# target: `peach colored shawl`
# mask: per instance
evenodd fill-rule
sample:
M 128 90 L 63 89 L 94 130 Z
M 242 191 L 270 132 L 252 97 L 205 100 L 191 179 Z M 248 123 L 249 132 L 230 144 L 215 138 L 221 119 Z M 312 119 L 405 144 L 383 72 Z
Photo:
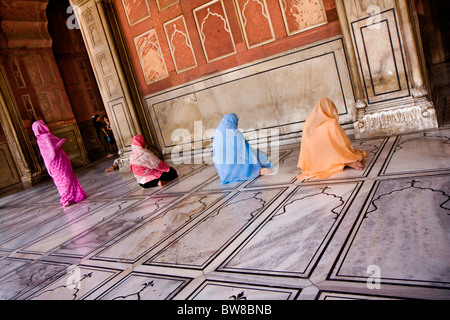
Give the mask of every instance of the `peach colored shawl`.
M 339 125 L 338 121 L 339 117 L 337 109 L 333 102 L 327 98 L 322 98 L 316 105 L 311 112 L 304 124 L 298 167 L 302 169 L 302 173 L 298 178 L 316 178 L 320 179 L 327 178 L 334 174 L 343 170 L 346 164 L 351 162 L 360 161 L 366 156 L 366 152 L 355 149 L 352 145 L 343 128 Z

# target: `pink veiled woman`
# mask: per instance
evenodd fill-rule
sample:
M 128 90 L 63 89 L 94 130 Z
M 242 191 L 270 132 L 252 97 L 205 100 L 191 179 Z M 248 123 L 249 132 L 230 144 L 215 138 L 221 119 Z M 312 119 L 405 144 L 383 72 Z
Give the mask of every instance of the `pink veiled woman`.
M 49 174 L 53 180 L 61 197 L 60 202 L 62 206 L 67 206 L 78 202 L 86 198 L 86 194 L 74 173 L 72 167 L 70 160 L 66 153 L 62 150 L 62 146 L 65 141 L 64 137 L 61 139 L 51 134 L 48 128 L 41 119 L 33 123 L 32 129 L 37 139 L 37 142 L 46 167 Z

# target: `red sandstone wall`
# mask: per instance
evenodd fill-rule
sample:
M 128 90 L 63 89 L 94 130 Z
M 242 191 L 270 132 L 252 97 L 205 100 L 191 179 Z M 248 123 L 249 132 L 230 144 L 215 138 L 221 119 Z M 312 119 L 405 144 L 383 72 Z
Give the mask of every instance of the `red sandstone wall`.
M 334 0 L 323 0 L 323 8 L 320 0 L 163 0 L 114 0 L 114 4 L 139 83 L 142 92 L 144 96 L 218 72 L 277 54 L 336 35 L 341 33 Z

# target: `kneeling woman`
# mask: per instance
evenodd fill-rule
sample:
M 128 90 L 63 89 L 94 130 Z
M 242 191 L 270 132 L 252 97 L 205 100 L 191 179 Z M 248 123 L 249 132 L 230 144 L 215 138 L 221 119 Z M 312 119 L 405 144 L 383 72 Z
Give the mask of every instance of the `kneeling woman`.
M 236 114 L 232 113 L 224 116 L 216 130 L 213 140 L 213 160 L 222 185 L 224 184 L 253 179 L 261 175 L 270 174 L 273 166 L 269 161 L 266 154 L 252 148 L 241 132 L 238 129 L 238 118 Z
M 163 161 L 159 159 L 149 150 L 145 148 L 145 138 L 141 135 L 136 135 L 132 140 L 132 150 L 130 156 L 130 168 L 136 178 L 139 185 L 144 188 L 149 188 L 163 185 L 164 183 L 172 180 L 178 177 L 178 175 L 175 169 L 170 167 Z
M 338 111 L 334 103 L 329 98 L 323 98 L 315 106 L 308 117 L 304 125 L 299 158 L 298 167 L 302 169 L 302 173 L 297 176 L 298 179 L 306 179 L 310 178 L 323 179 L 327 178 L 343 170 L 346 165 L 357 170 L 363 170 L 363 165 L 362 160 L 366 157 L 366 153 L 353 147 L 343 128 L 338 123 L 339 118 Z

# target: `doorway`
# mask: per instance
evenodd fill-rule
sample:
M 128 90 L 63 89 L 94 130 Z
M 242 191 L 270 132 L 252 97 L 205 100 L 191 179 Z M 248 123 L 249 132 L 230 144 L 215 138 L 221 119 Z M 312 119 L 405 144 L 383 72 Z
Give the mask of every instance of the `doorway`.
M 450 125 L 450 21 L 448 18 L 448 12 L 450 12 L 450 1 L 420 0 L 416 0 L 415 2 L 419 23 L 423 49 L 427 68 L 432 99 L 435 106 L 440 126 L 446 125 Z
M 46 11 L 48 23 L 48 31 L 52 39 L 52 49 L 61 74 L 68 97 L 88 155 L 89 160 L 94 161 L 103 157 L 109 152 L 109 146 L 102 131 L 96 130 L 93 124 L 93 117 L 95 114 L 106 115 L 106 113 L 83 39 L 81 32 L 77 26 L 74 14 L 71 6 L 68 0 L 49 0 Z

